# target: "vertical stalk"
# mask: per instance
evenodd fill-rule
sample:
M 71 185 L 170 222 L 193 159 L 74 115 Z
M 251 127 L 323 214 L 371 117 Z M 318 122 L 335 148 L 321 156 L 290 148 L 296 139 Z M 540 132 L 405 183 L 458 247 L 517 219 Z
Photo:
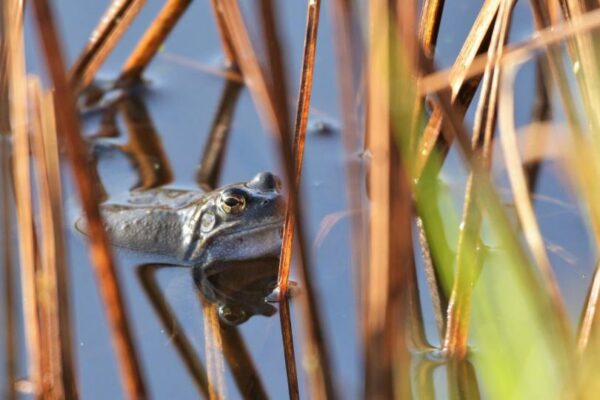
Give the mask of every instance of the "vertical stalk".
M 128 398 L 135 399 L 147 397 L 146 390 L 134 343 L 132 332 L 116 270 L 98 207 L 99 194 L 89 176 L 93 176 L 81 135 L 75 104 L 66 76 L 62 52 L 50 8 L 46 0 L 33 0 L 34 13 L 38 37 L 42 47 L 48 72 L 54 85 L 55 101 L 61 105 L 61 112 L 57 113 L 59 131 L 64 135 L 64 140 L 87 221 L 91 243 L 90 252 L 110 325 L 113 342 L 121 370 L 121 378 Z

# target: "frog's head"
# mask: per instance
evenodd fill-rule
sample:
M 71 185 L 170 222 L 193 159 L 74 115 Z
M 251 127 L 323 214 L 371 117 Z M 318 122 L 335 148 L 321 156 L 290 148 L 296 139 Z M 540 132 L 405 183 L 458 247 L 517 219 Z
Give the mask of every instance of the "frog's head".
M 183 228 L 182 237 L 187 238 L 185 260 L 199 267 L 208 275 L 221 272 L 223 262 L 258 258 L 278 255 L 280 251 L 284 210 L 279 178 L 270 173 L 264 172 L 257 175 L 248 182 L 229 185 L 207 194 L 204 204 L 196 210 Z M 214 267 L 216 260 L 221 267 Z

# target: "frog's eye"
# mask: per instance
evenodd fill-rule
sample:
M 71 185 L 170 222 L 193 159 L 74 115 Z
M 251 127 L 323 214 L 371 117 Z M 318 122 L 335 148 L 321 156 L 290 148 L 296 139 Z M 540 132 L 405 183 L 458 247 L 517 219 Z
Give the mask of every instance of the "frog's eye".
M 246 200 L 243 194 L 238 192 L 230 191 L 225 191 L 221 196 L 220 201 L 220 205 L 224 212 L 231 214 L 235 214 L 239 213 L 245 209 L 246 204 Z

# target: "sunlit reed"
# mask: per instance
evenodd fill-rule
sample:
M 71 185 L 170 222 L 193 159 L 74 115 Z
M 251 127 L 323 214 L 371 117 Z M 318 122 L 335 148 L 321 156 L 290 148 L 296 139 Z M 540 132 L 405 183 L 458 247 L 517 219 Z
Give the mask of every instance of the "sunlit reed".
M 79 93 L 81 90 L 86 88 L 92 81 L 98 70 L 114 48 L 135 17 L 144 5 L 146 0 L 113 0 L 100 20 L 98 25 L 94 30 L 85 47 L 69 71 L 69 81 L 75 93 Z
M 154 57 L 178 21 L 183 15 L 192 0 L 167 0 L 164 6 L 161 10 L 158 15 L 139 42 L 123 66 L 120 79 L 121 82 L 130 82 L 140 79 L 142 73 Z
M 58 128 L 64 139 L 87 222 L 91 243 L 91 255 L 101 293 L 110 325 L 113 342 L 119 362 L 123 385 L 129 398 L 142 398 L 146 396 L 146 390 L 136 352 L 132 333 L 114 263 L 98 207 L 99 196 L 93 183 L 89 178 L 92 174 L 87 159 L 86 150 L 81 135 L 75 104 L 66 76 L 65 66 L 51 11 L 46 0 L 37 0 L 33 2 L 36 27 L 46 65 L 54 87 L 55 102 L 61 105 L 61 112 L 57 113 Z

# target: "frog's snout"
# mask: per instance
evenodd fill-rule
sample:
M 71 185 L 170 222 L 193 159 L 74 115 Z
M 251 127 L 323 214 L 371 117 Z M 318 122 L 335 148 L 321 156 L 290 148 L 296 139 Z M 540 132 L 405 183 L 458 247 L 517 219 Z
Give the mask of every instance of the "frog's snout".
M 251 180 L 247 184 L 248 187 L 253 188 L 264 191 L 268 191 L 272 190 L 279 191 L 282 185 L 281 181 L 278 177 L 273 174 L 269 172 L 263 172 L 258 174 Z

